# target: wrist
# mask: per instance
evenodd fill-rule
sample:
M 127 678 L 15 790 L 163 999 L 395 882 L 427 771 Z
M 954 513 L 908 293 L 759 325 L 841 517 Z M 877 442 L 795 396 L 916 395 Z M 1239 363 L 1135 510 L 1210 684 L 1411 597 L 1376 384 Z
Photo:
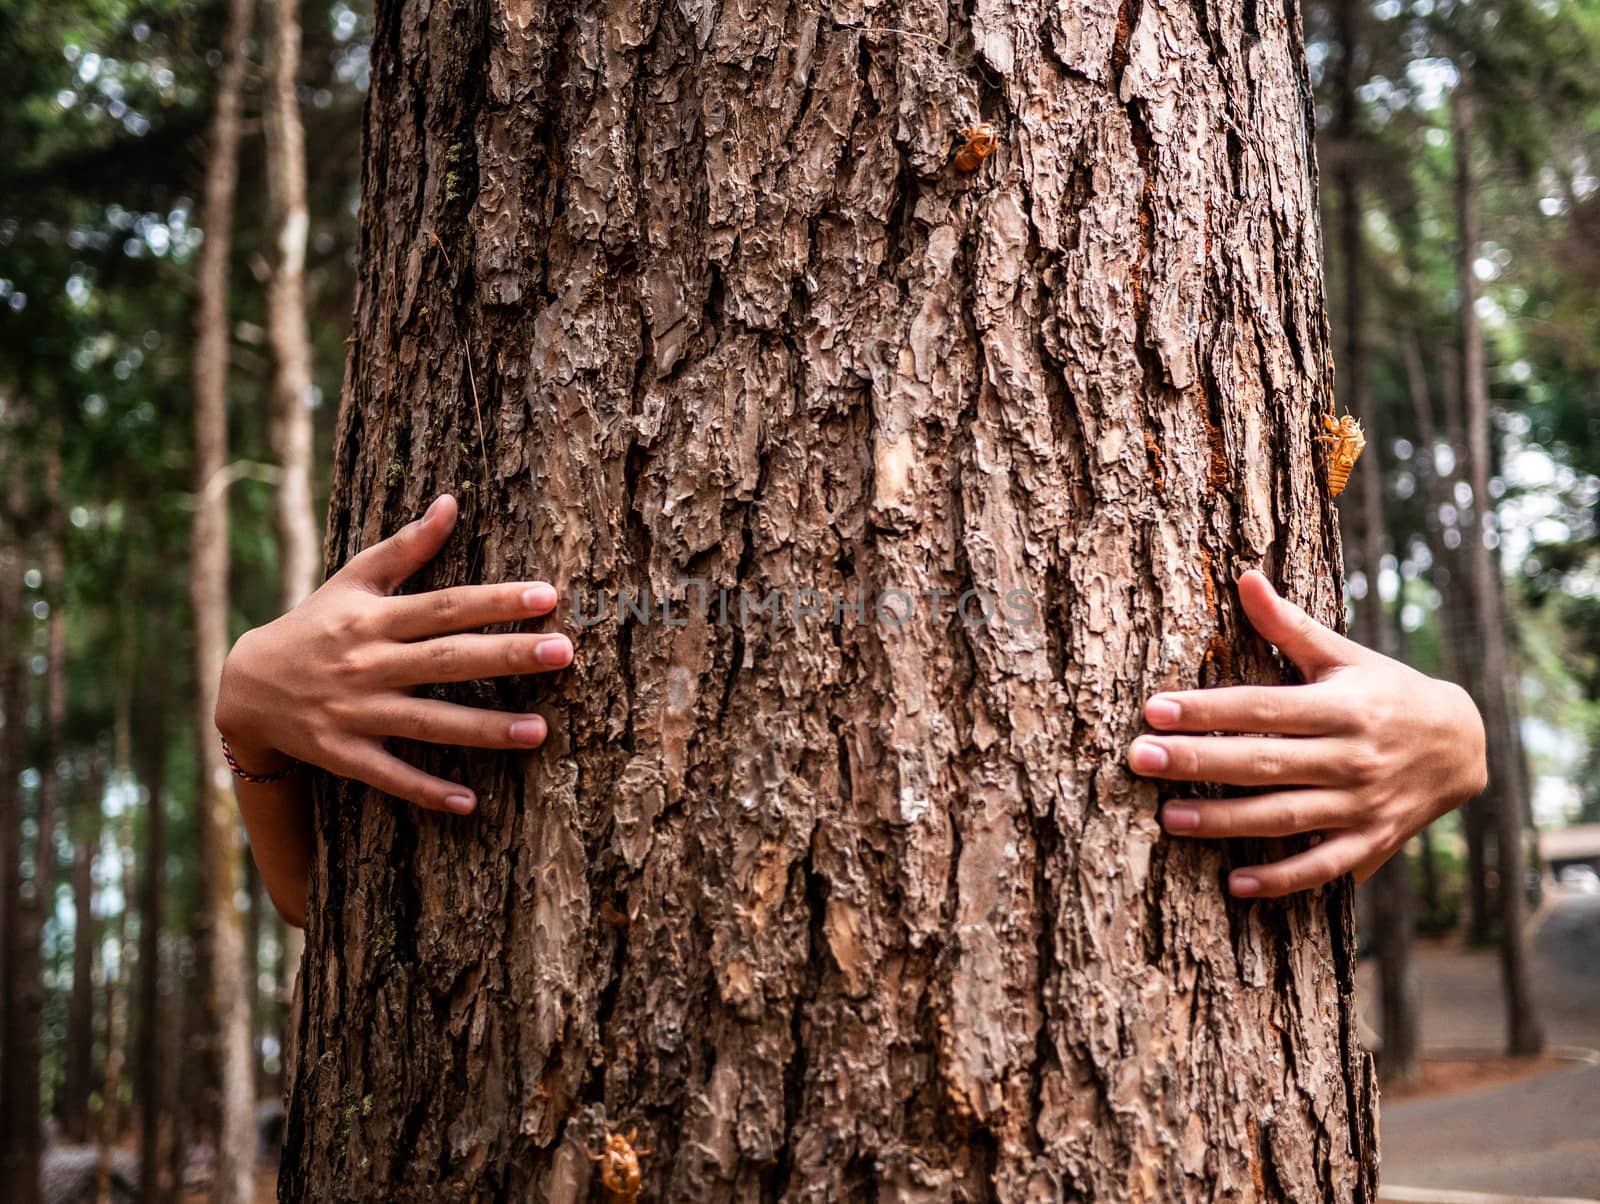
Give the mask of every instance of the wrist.
M 268 745 L 255 743 L 244 737 L 236 737 L 223 732 L 219 729 L 225 755 L 229 759 L 236 776 L 244 777 L 248 775 L 245 779 L 275 777 L 285 773 L 297 764 L 295 759 Z
M 278 773 L 295 764 L 295 760 L 266 741 L 248 716 L 249 707 L 241 705 L 238 695 L 241 684 L 239 680 L 240 670 L 236 662 L 237 651 L 253 633 L 246 632 L 224 663 L 213 720 L 217 732 L 224 742 L 228 753 L 242 770 L 253 775 L 266 776 Z

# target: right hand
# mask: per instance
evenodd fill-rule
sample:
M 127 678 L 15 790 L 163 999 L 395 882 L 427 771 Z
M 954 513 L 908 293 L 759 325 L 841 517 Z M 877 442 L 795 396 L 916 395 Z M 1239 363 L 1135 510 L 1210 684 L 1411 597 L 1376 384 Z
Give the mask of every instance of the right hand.
M 510 714 L 414 696 L 417 686 L 561 669 L 572 662 L 571 640 L 560 634 L 461 634 L 486 626 L 534 618 L 550 613 L 558 602 L 555 588 L 544 582 L 467 586 L 397 597 L 387 596 L 439 552 L 454 526 L 458 510 L 452 496 L 443 494 L 418 521 L 354 557 L 307 600 L 280 618 L 241 637 L 224 663 L 215 720 L 244 770 L 273 773 L 292 759 L 313 764 L 427 808 L 465 814 L 477 805 L 471 790 L 419 770 L 385 749 L 390 737 L 477 748 L 532 749 L 548 735 L 545 720 L 537 714 Z

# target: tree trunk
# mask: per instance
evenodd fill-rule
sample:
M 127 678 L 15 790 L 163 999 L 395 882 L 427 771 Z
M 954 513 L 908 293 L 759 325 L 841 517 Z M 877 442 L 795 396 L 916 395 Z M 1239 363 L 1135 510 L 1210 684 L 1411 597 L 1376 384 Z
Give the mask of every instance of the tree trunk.
M 75 913 L 72 986 L 68 1009 L 65 1079 L 58 1110 L 63 1136 L 72 1143 L 84 1143 L 90 1139 L 89 1105 L 94 1071 L 95 1026 L 94 979 L 95 930 L 93 866 L 99 842 L 98 833 L 84 834 L 76 841 L 72 876 Z
M 131 960 L 131 945 L 127 938 L 128 909 L 124 907 L 117 912 L 113 946 L 118 952 L 116 971 L 106 968 L 103 1000 L 104 1062 L 101 1081 L 102 1099 L 97 1136 L 101 1149 L 101 1174 L 109 1172 L 109 1152 L 119 1144 L 127 1129 L 121 1095 L 127 1045 L 126 1001 L 131 980 L 124 977 Z M 128 891 L 132 875 L 119 871 L 118 886 L 124 897 L 132 897 Z M 129 866 L 120 857 L 120 834 L 113 832 L 119 848 L 118 858 L 125 872 Z
M 26 762 L 27 661 L 30 653 L 31 616 L 27 616 L 23 603 L 24 567 L 24 516 L 27 475 L 23 456 L 14 433 L 21 423 L 18 408 L 0 399 L 0 416 L 4 416 L 6 439 L 0 443 L 6 480 L 0 535 L 0 707 L 6 722 L 0 733 L 0 1129 L 9 1135 L 21 1132 L 21 1121 L 13 1122 L 14 1099 L 23 1086 L 14 1072 L 20 1060 L 20 972 L 18 936 L 22 913 L 21 893 L 24 804 L 21 781 Z M 12 1159 L 21 1156 L 20 1142 L 9 1139 L 0 1145 L 0 1187 L 10 1185 L 18 1171 Z
M 253 1060 L 241 921 L 236 901 L 241 883 L 241 843 L 230 775 L 220 752 L 213 720 L 218 683 L 228 644 L 228 531 L 226 486 L 227 438 L 226 401 L 228 344 L 227 303 L 232 225 L 237 174 L 240 94 L 246 41 L 251 25 L 252 0 L 229 0 L 207 163 L 202 212 L 203 242 L 197 272 L 197 308 L 194 368 L 196 499 L 191 548 L 190 591 L 195 633 L 197 772 L 204 893 L 202 925 L 209 943 L 209 1001 L 221 1093 L 216 1105 L 217 1204 L 237 1204 L 251 1199 L 255 1146 L 253 1127 Z
M 1472 158 L 1472 98 L 1465 78 L 1452 97 L 1459 249 L 1458 278 L 1462 351 L 1462 389 L 1474 523 L 1464 542 L 1473 575 L 1482 673 L 1493 825 L 1498 853 L 1500 945 L 1507 1023 L 1507 1050 L 1513 1055 L 1532 1055 L 1541 1051 L 1544 1039 L 1529 985 L 1524 939 L 1523 824 L 1528 808 L 1521 794 L 1527 777 L 1514 762 L 1523 752 L 1514 736 L 1509 696 L 1514 686 L 1506 632 L 1507 617 L 1500 608 L 1499 552 L 1488 545 L 1495 511 L 1488 487 L 1491 431 L 1483 338 L 1476 311 L 1478 288 L 1473 268 L 1479 240 L 1475 173 Z
M 1478 636 L 1478 608 L 1468 515 L 1459 515 L 1455 526 L 1440 531 L 1444 546 L 1450 550 L 1448 588 L 1443 588 L 1443 642 L 1459 651 L 1463 666 L 1463 681 L 1482 713 L 1486 714 L 1482 659 Z M 1493 916 L 1497 911 L 1489 881 L 1491 866 L 1488 847 L 1492 802 L 1487 792 L 1467 801 L 1460 810 L 1467 853 L 1467 938 L 1470 945 L 1484 945 L 1492 938 Z M 1456 347 L 1443 347 L 1439 352 L 1443 368 L 1443 394 L 1447 439 L 1455 458 L 1455 469 L 1445 483 L 1451 484 L 1450 496 L 1454 497 L 1454 483 L 1465 480 L 1465 467 L 1470 457 L 1462 399 L 1463 373 L 1461 352 Z
M 43 1142 L 41 1100 L 42 1017 L 44 999 L 42 937 L 46 917 L 53 911 L 56 861 L 54 836 L 59 805 L 66 712 L 65 682 L 64 507 L 62 496 L 61 427 L 53 418 L 45 424 L 42 455 L 44 487 L 41 555 L 44 595 L 49 608 L 46 630 L 46 666 L 44 676 L 44 737 L 39 766 L 38 799 L 30 892 L 20 897 L 14 929 L 13 978 L 8 1016 L 6 1071 L 3 1099 L 5 1141 L 0 1142 L 0 1198 L 11 1204 L 35 1204 L 39 1199 L 39 1170 Z
M 316 588 L 321 568 L 321 540 L 312 501 L 312 355 L 307 328 L 304 271 L 308 224 L 304 135 L 295 90 L 299 67 L 301 37 L 298 0 L 266 0 L 264 7 L 265 82 L 263 104 L 270 228 L 275 236 L 275 251 L 267 292 L 267 329 L 273 354 L 272 429 L 280 473 L 276 494 L 283 610 L 294 607 Z
M 1286 671 L 1239 617 L 1232 580 L 1258 564 L 1319 616 L 1337 622 L 1341 587 L 1335 519 L 1313 438 L 1331 400 L 1305 64 L 1294 7 L 1149 2 L 1135 8 L 903 3 L 821 17 L 811 6 L 627 3 L 508 6 L 479 21 L 396 1 L 376 11 L 356 313 L 336 457 L 329 552 L 337 564 L 448 487 L 462 495 L 461 529 L 419 585 L 547 577 L 570 602 L 579 659 L 563 678 L 443 689 L 441 696 L 544 711 L 551 744 L 532 756 L 411 749 L 477 789 L 479 813 L 458 823 L 347 785 L 323 782 L 282 1199 L 600 1199 L 591 1150 L 636 1128 L 648 1200 L 1374 1199 L 1371 1062 L 1356 1047 L 1348 884 L 1278 903 L 1232 902 L 1221 887 L 1227 864 L 1269 852 L 1162 840 L 1156 788 L 1124 768 L 1146 694 L 1158 688 L 1280 679 Z M 963 127 L 992 121 L 1000 148 L 969 174 L 953 161 Z
M 1418 337 L 1413 330 L 1404 330 L 1399 340 L 1417 439 L 1417 450 L 1414 463 L 1423 499 L 1423 535 L 1434 566 L 1448 566 L 1458 559 L 1443 543 L 1439 512 L 1444 500 L 1438 469 L 1438 433 L 1433 411 L 1432 393 L 1429 387 Z M 1422 886 L 1421 908 L 1431 917 L 1437 915 L 1440 903 L 1438 871 L 1432 829 L 1430 824 L 1419 833 L 1419 850 Z M 1445 677 L 1470 691 L 1472 686 L 1463 670 L 1455 639 L 1447 631 L 1439 643 L 1440 667 Z M 1442 609 L 1447 616 L 1450 612 L 1448 601 Z
M 171 1137 L 173 1100 L 166 1088 L 169 1078 L 163 1051 L 170 1047 L 171 1031 L 163 989 L 161 936 L 165 903 L 166 820 L 164 798 L 166 788 L 168 669 L 163 650 L 170 634 L 166 622 L 158 616 L 146 632 L 143 708 L 135 731 L 138 748 L 138 777 L 147 794 L 142 880 L 140 886 L 140 913 L 138 970 L 139 1020 L 135 1042 L 135 1059 L 139 1078 L 135 1093 L 140 1102 L 140 1200 L 146 1204 L 159 1204 L 169 1198 L 169 1186 L 162 1174 Z
M 276 495 L 283 609 L 287 611 L 306 598 L 317 586 L 321 567 L 321 534 L 315 517 L 312 492 L 313 428 L 312 418 L 313 360 L 307 325 L 304 268 L 309 220 L 303 126 L 296 95 L 301 43 L 299 0 L 265 0 L 265 85 L 263 109 L 269 200 L 269 228 L 276 233 L 276 252 L 267 292 L 267 325 L 274 361 L 272 397 L 274 450 L 281 471 Z M 286 996 L 303 955 L 304 935 L 298 927 L 279 925 L 285 942 L 282 985 Z

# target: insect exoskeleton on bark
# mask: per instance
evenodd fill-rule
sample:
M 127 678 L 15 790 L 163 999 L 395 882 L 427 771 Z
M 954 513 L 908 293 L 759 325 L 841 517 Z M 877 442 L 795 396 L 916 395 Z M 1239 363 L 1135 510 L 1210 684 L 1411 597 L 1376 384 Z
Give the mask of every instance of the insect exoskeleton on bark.
M 1365 446 L 1365 438 L 1358 420 L 1348 413 L 1336 420 L 1332 415 L 1324 415 L 1322 420 L 1325 434 L 1317 436 L 1318 441 L 1329 445 L 1328 464 L 1330 491 L 1332 497 L 1337 498 L 1345 489 L 1350 472 Z
M 590 1160 L 599 1164 L 602 1185 L 617 1204 L 637 1204 L 642 1188 L 642 1176 L 639 1159 L 650 1155 L 653 1151 L 649 1149 L 636 1149 L 637 1129 L 633 1128 L 625 1135 L 608 1130 L 602 1153 L 587 1153 Z
M 984 160 L 995 152 L 999 144 L 998 134 L 990 123 L 979 123 L 963 130 L 963 143 L 956 152 L 954 162 L 957 169 L 965 173 L 976 172 Z

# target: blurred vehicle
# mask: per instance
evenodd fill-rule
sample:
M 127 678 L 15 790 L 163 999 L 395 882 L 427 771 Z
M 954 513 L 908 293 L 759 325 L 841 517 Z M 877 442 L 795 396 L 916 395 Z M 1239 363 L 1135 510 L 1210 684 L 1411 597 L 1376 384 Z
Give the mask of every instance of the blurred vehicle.
M 1566 889 L 1585 894 L 1600 894 L 1600 873 L 1589 865 L 1577 864 L 1564 867 L 1557 874 L 1557 883 Z

